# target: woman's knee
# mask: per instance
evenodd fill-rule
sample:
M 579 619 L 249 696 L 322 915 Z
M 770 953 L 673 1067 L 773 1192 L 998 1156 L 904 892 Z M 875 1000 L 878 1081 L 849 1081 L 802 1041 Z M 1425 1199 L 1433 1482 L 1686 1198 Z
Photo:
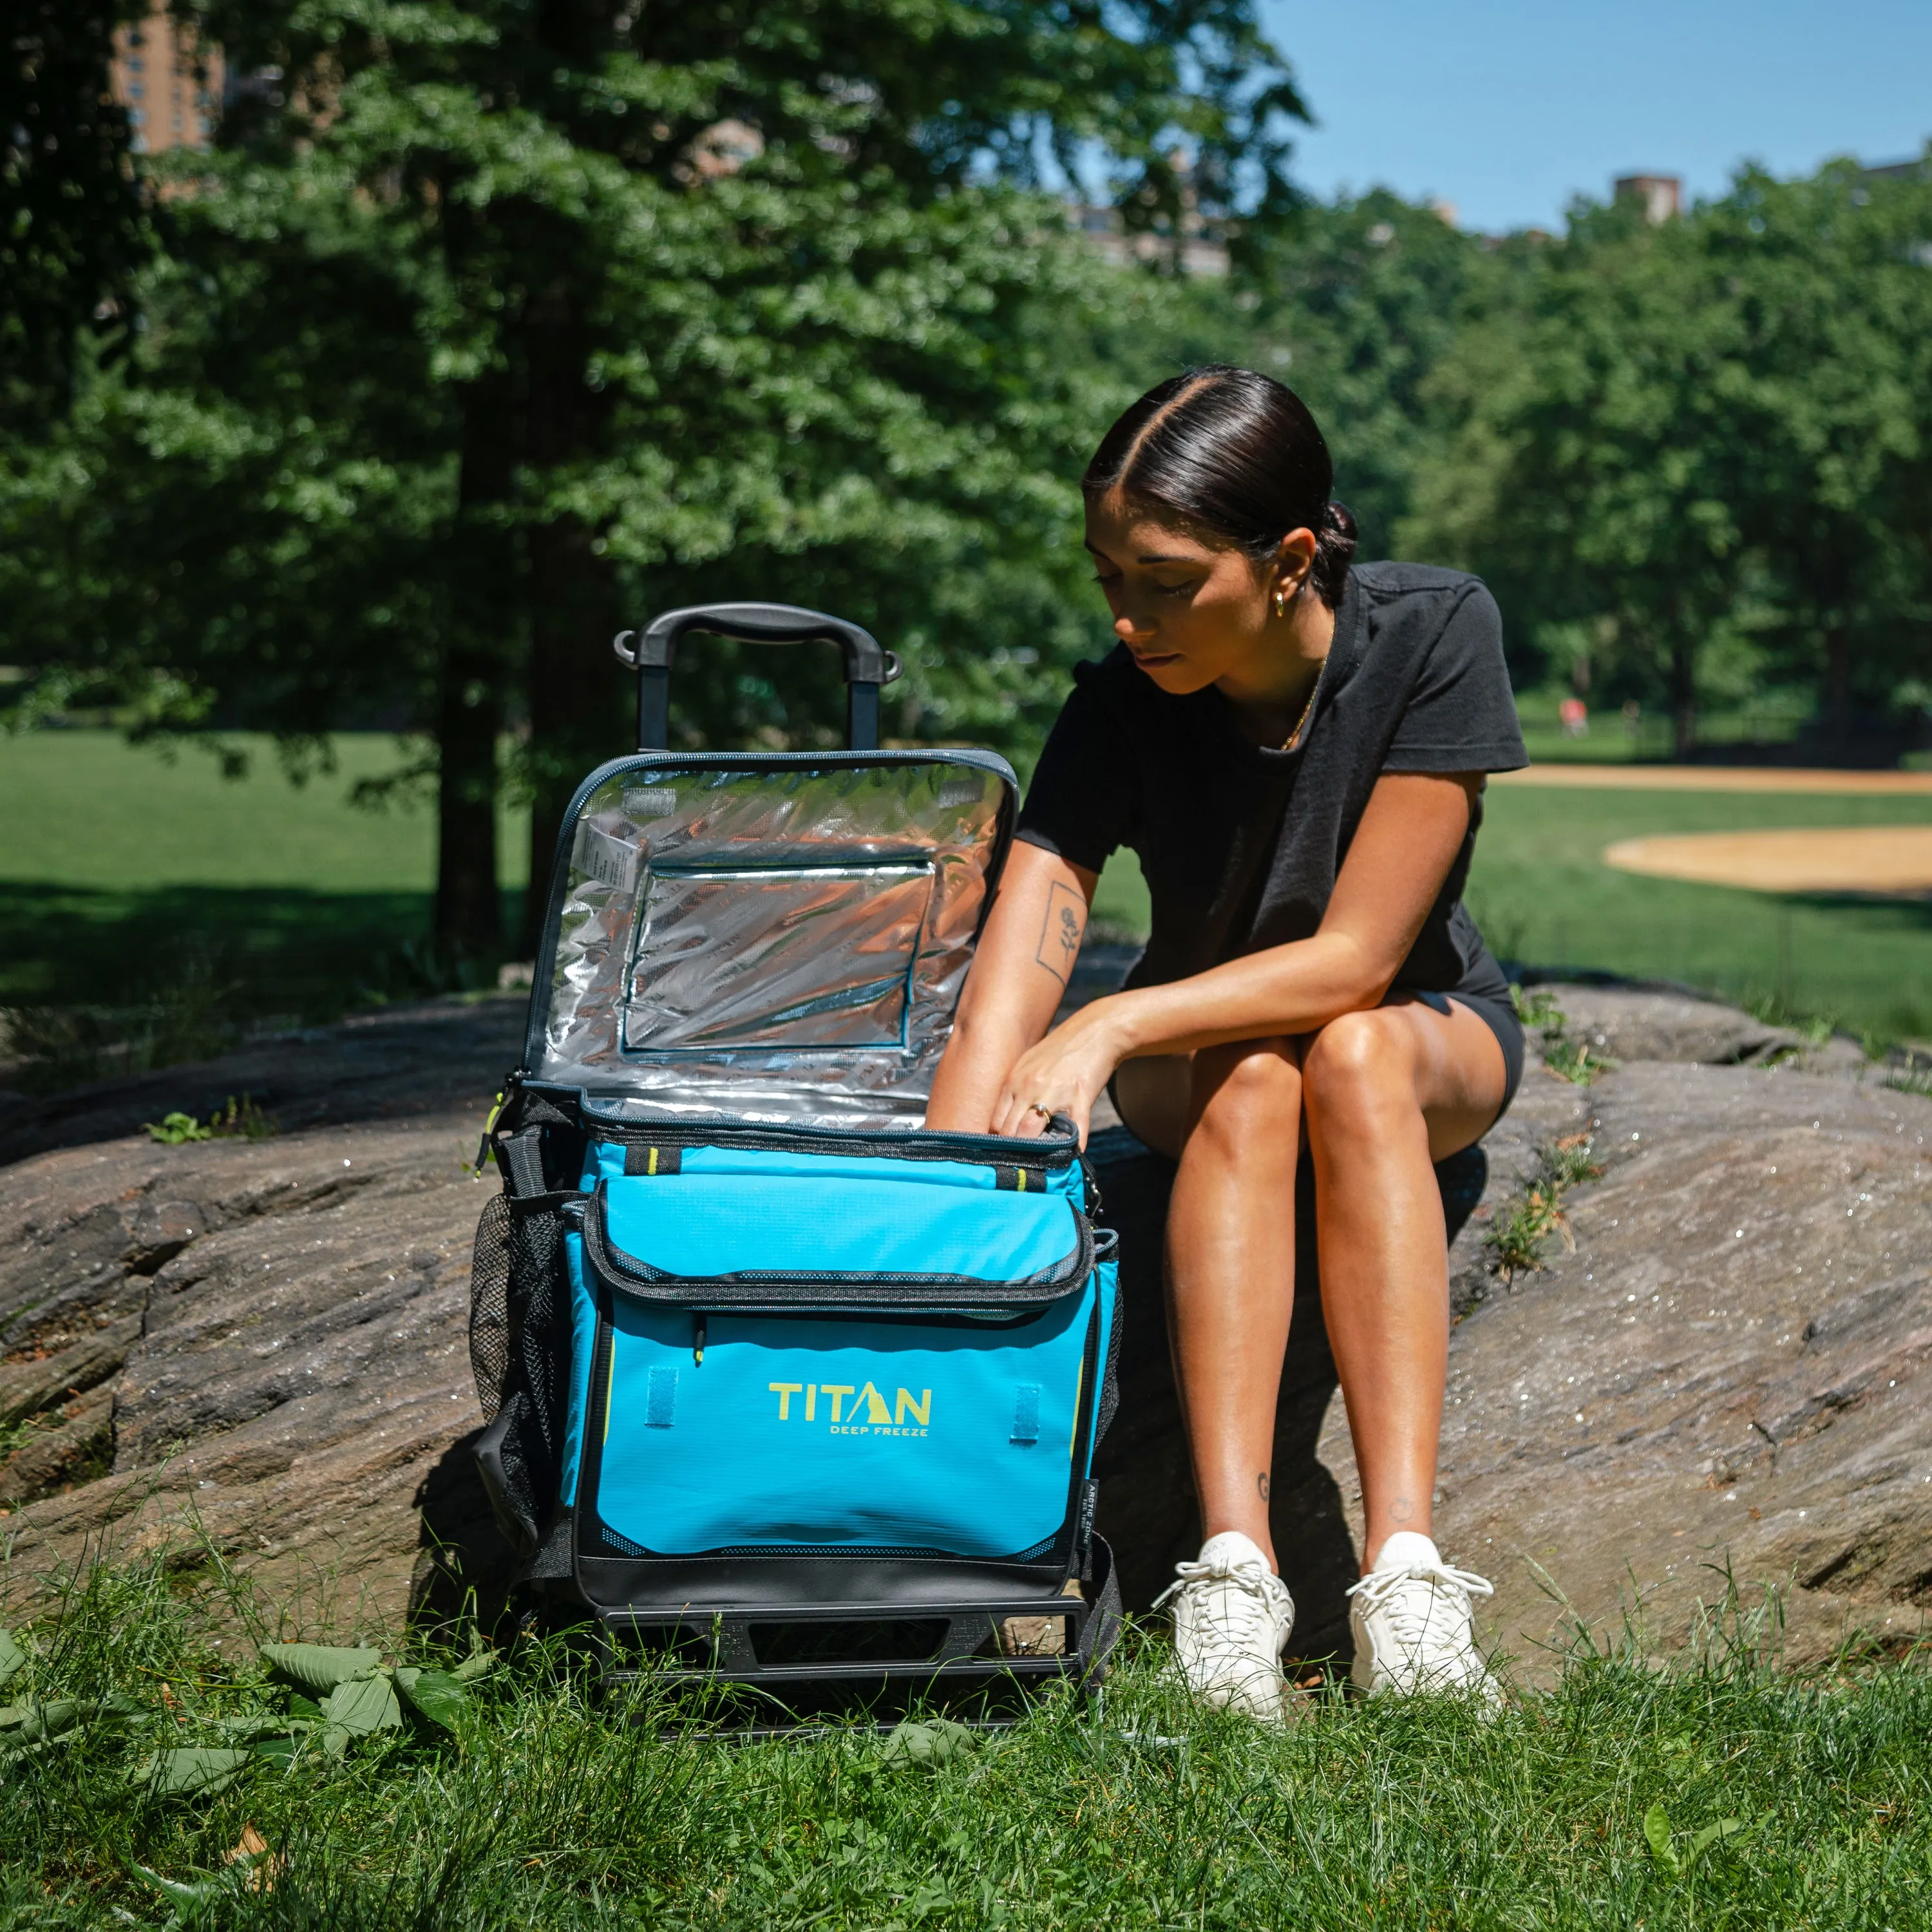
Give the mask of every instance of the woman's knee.
M 1285 1038 L 1238 1042 L 1199 1051 L 1193 1056 L 1192 1084 L 1196 1128 L 1242 1136 L 1252 1130 L 1297 1130 L 1302 1106 L 1302 1078 L 1296 1043 Z
M 1302 1055 L 1302 1073 L 1310 1114 L 1382 1114 L 1391 1108 L 1412 1109 L 1416 1108 L 1414 1045 L 1401 1010 L 1383 1007 L 1344 1013 L 1310 1036 Z

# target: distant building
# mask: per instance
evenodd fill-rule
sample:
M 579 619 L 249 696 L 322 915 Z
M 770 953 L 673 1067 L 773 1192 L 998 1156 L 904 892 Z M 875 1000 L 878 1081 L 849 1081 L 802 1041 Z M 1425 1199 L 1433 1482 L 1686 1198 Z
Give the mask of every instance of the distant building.
M 1682 178 L 1672 175 L 1640 173 L 1616 178 L 1612 185 L 1616 200 L 1633 199 L 1640 202 L 1646 222 L 1656 226 L 1682 213 Z
M 1129 232 L 1117 208 L 1081 203 L 1069 209 L 1070 223 L 1098 254 L 1120 266 L 1148 265 L 1176 260 L 1177 243 L 1172 235 L 1147 232 Z M 1185 219 L 1178 248 L 1178 266 L 1188 274 L 1224 278 L 1230 272 L 1229 254 L 1225 242 L 1204 228 L 1197 218 Z
M 1909 180 L 1922 178 L 1932 179 L 1932 163 L 1922 158 L 1890 164 L 1861 167 L 1860 172 L 1866 178 Z
M 220 48 L 198 46 L 191 32 L 170 15 L 164 0 L 152 0 L 147 19 L 117 29 L 110 75 L 113 96 L 128 112 L 132 150 L 137 154 L 158 154 L 178 148 L 206 149 L 211 143 L 222 95 L 224 68 Z
M 1191 275 L 1226 278 L 1230 272 L 1229 255 L 1223 230 L 1202 215 L 1192 182 L 1192 171 L 1184 150 L 1176 148 L 1168 158 L 1178 180 L 1180 205 L 1178 230 L 1130 232 L 1117 207 L 1077 202 L 1068 209 L 1070 224 L 1097 254 L 1121 266 L 1168 263 Z

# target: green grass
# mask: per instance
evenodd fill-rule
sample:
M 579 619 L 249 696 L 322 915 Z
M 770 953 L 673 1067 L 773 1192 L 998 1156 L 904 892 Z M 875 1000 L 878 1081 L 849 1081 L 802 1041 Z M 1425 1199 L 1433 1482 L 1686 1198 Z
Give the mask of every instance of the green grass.
M 1932 1916 L 1932 1678 L 1916 1664 L 1840 1664 L 1808 1678 L 1774 1672 L 1735 1641 L 1670 1671 L 1599 1654 L 1488 1723 L 1451 1700 L 1364 1704 L 1329 1690 L 1288 1730 L 1184 1708 L 1155 1682 L 1158 1639 L 1118 1670 L 1100 1709 L 1049 1699 L 1010 1733 L 962 1738 L 922 1759 L 855 1727 L 797 1741 L 736 1746 L 690 1734 L 692 1712 L 652 1684 L 601 1703 L 562 1648 L 529 1646 L 470 1686 L 446 1732 L 416 1718 L 326 1744 L 320 1721 L 290 1732 L 302 1706 L 256 1659 L 267 1627 L 216 1572 L 105 1570 L 28 1642 L 32 1655 L 7 1688 L 16 1709 L 70 1698 L 97 1701 L 60 1736 L 8 1762 L 0 1816 L 0 1924 L 51 1928 L 169 1923 L 160 1880 L 202 1890 L 172 1922 L 212 1926 L 362 1928 L 1909 1928 Z M 170 1798 L 153 1788 L 157 1752 L 234 1752 L 225 1787 Z M 454 1664 L 461 1646 L 412 1650 L 416 1663 Z M 252 1866 L 226 1855 L 260 1840 Z
M 1586 734 L 1574 739 L 1564 734 L 1558 707 L 1568 693 L 1563 689 L 1547 688 L 1516 694 L 1516 706 L 1526 747 L 1535 762 L 1622 763 L 1670 760 L 1674 753 L 1675 732 L 1672 718 L 1664 710 L 1641 711 L 1635 721 L 1626 719 L 1618 706 L 1591 704 Z M 1812 701 L 1806 693 L 1771 693 L 1752 708 L 1706 710 L 1698 718 L 1697 742 L 1706 748 L 1748 744 L 1776 745 L 1792 742 L 1812 713 Z
M 1644 836 L 1762 829 L 1932 823 L 1932 798 L 1621 792 L 1493 787 L 1489 793 L 1467 899 L 1493 950 L 1503 956 L 1546 966 L 1582 967 L 1681 980 L 1774 1012 L 1825 1017 L 1852 1030 L 1888 1039 L 1932 1036 L 1932 903 L 1774 894 L 1635 876 L 1604 866 L 1601 851 L 1615 841 Z
M 214 758 L 191 746 L 166 758 L 105 730 L 74 729 L 0 739 L 0 1006 L 104 1005 L 112 1010 L 93 1030 L 154 1032 L 154 1008 L 179 1005 L 184 987 L 201 1004 L 235 1016 L 328 1018 L 356 1000 L 435 990 L 448 976 L 426 952 L 434 870 L 434 818 L 421 802 L 371 812 L 347 802 L 352 784 L 398 768 L 404 755 L 397 740 L 375 734 L 337 738 L 338 769 L 297 788 L 283 776 L 267 740 L 230 738 L 250 759 L 244 779 L 224 779 Z M 506 811 L 500 830 L 500 876 L 510 930 L 520 904 L 526 822 Z
M 0 849 L 0 1005 L 104 1004 L 124 1014 L 157 1001 L 320 1019 L 358 1000 L 436 990 L 448 977 L 425 953 L 434 862 L 434 821 L 424 806 L 370 814 L 346 802 L 350 784 L 398 763 L 396 742 L 374 736 L 338 739 L 339 772 L 292 788 L 261 741 L 250 742 L 254 770 L 239 784 L 223 780 L 212 758 L 187 748 L 171 764 L 106 731 L 73 730 L 0 739 L 0 819 L 10 835 Z M 1583 967 L 1682 980 L 1728 997 L 1885 1038 L 1932 1037 L 1932 909 L 1926 904 L 1762 894 L 1622 874 L 1601 864 L 1601 849 L 1615 839 L 1666 832 L 1932 822 L 1932 799 L 1562 791 L 1498 787 L 1490 792 L 1468 898 L 1496 950 L 1532 964 Z M 1147 890 L 1130 854 L 1108 866 L 1094 905 L 1096 922 L 1129 934 L 1147 930 Z M 506 931 L 516 926 L 526 832 L 520 818 L 506 813 L 501 844 Z M 180 1024 L 170 1007 L 140 1020 L 152 1037 L 199 1039 L 198 1007 Z
M 1821 1018 L 1879 1040 L 1932 1038 L 1932 903 L 1774 894 L 1640 877 L 1611 869 L 1601 861 L 1603 848 L 1618 839 L 1658 834 L 1763 829 L 1932 823 L 1932 798 L 1624 792 L 1492 787 L 1466 898 L 1493 950 L 1504 958 L 1537 966 L 1580 968 L 1682 981 L 1778 1016 Z M 1094 904 L 1096 922 L 1144 934 L 1148 916 L 1148 890 L 1130 854 L 1109 862 Z

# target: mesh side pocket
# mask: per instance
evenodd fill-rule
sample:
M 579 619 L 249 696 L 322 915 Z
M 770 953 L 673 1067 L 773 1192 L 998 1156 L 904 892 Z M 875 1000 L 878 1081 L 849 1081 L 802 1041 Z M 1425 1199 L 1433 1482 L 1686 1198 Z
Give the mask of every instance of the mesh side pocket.
M 508 1198 L 500 1194 L 488 1201 L 478 1222 L 473 1252 L 469 1343 L 471 1365 L 484 1422 L 494 1422 L 504 1403 L 511 1357 L 509 1310 L 512 1215 Z
M 494 1373 L 494 1412 L 476 1449 L 478 1466 L 500 1528 L 520 1557 L 533 1556 L 555 1512 L 562 1457 L 569 1348 L 568 1299 L 561 1204 L 572 1196 L 558 1194 L 521 1198 L 506 1195 L 491 1204 L 479 1231 L 471 1336 L 472 1361 L 488 1414 L 491 1406 L 484 1378 Z M 487 1292 L 500 1274 L 503 1283 L 500 1322 L 492 1317 Z
M 514 1213 L 509 1239 L 510 1274 L 513 1286 L 510 1373 L 528 1400 L 532 1472 L 546 1497 L 554 1498 L 561 1471 L 566 1426 L 571 1330 L 568 1283 L 564 1250 L 565 1224 L 559 1202 L 549 1202 Z
M 1124 1322 L 1120 1273 L 1117 1268 L 1112 1314 L 1094 1443 L 1095 1448 L 1105 1436 L 1118 1408 L 1118 1369 Z M 1096 1231 L 1096 1263 L 1113 1258 L 1118 1251 L 1118 1237 L 1110 1230 Z

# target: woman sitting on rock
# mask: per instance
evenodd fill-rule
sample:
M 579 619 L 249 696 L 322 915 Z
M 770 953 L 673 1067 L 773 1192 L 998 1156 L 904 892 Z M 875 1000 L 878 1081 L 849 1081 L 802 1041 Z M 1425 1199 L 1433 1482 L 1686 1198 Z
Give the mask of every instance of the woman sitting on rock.
M 1040 762 L 931 1100 L 928 1126 L 1027 1136 L 1064 1114 L 1084 1132 L 1103 1088 L 1138 1137 L 1178 1161 L 1166 1236 L 1172 1352 L 1207 1540 L 1172 1588 L 1178 1667 L 1200 1694 L 1265 1718 L 1282 1714 L 1292 1600 L 1277 1571 L 1268 1502 L 1276 1408 L 1293 1297 L 1296 1166 L 1312 1162 L 1323 1308 L 1353 1437 L 1366 1517 L 1365 1575 L 1351 1592 L 1355 1679 L 1372 1690 L 1496 1690 L 1473 1639 L 1471 1598 L 1490 1585 L 1444 1562 L 1430 1534 L 1449 1329 L 1444 1219 L 1432 1165 L 1479 1139 L 1508 1105 L 1522 1071 L 1524 1042 L 1504 978 L 1460 901 L 1480 819 L 1484 773 L 1526 765 L 1492 599 L 1478 580 L 1448 570 L 1388 562 L 1352 566 L 1353 520 L 1330 498 L 1332 460 L 1316 422 L 1291 390 L 1256 373 L 1214 366 L 1166 382 L 1143 396 L 1107 433 L 1084 478 L 1087 542 L 1120 642 L 1101 663 L 1082 664 Z M 1106 859 L 1123 845 L 1136 852 L 1152 897 L 1151 939 L 1125 986 L 1051 1030 Z

